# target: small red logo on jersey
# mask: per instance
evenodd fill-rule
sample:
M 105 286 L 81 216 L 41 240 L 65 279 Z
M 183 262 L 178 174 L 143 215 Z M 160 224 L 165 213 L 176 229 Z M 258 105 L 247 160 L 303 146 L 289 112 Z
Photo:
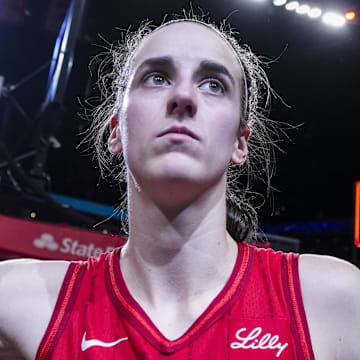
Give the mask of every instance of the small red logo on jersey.
M 278 335 L 273 335 L 273 336 L 269 333 L 264 334 L 260 339 L 262 331 L 262 327 L 256 327 L 249 333 L 244 337 L 241 336 L 241 333 L 248 331 L 246 328 L 242 328 L 237 331 L 235 336 L 240 342 L 231 342 L 231 349 L 260 349 L 264 350 L 271 349 L 278 349 L 276 357 L 279 357 L 284 349 L 288 346 L 288 343 L 280 344 Z

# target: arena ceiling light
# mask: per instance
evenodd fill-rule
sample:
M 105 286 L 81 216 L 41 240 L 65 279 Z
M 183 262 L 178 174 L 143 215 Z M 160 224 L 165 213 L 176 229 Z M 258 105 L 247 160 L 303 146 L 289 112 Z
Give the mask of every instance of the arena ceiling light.
M 329 11 L 330 12 L 325 12 L 319 7 L 311 5 L 312 0 L 304 0 L 310 2 L 310 4 L 304 3 L 300 0 L 301 1 L 277 0 L 272 0 L 273 6 L 280 7 L 284 6 L 286 10 L 295 12 L 300 15 L 306 15 L 312 19 L 317 19 L 322 18 L 323 23 L 335 27 L 340 27 L 344 26 L 347 22 L 350 23 L 352 22 L 356 24 L 357 16 L 356 11 L 350 10 L 343 14 Z M 252 0 L 258 2 L 262 0 L 260 0 Z
M 295 1 L 290 1 L 292 2 L 287 3 L 285 6 L 286 9 L 290 11 L 294 11 L 295 10 L 300 6 L 299 2 Z
M 282 6 L 286 4 L 287 2 L 287 0 L 273 0 L 273 5 L 276 6 Z
M 308 14 L 311 9 L 311 7 L 310 6 L 306 4 L 301 4 L 303 5 L 299 5 L 296 9 L 296 13 L 301 14 L 299 15 L 303 15 Z
M 323 15 L 322 19 L 325 24 L 336 27 L 340 27 L 344 26 L 346 21 L 344 16 L 337 13 L 332 12 L 328 12 Z
M 319 8 L 311 8 L 307 14 L 309 17 L 315 19 L 321 17 L 322 13 L 322 10 Z

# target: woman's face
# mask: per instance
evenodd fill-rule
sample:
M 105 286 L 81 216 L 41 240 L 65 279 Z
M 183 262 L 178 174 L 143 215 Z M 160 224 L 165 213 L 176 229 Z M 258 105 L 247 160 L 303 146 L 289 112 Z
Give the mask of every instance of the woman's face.
M 148 36 L 138 50 L 133 60 L 130 84 L 125 96 L 121 119 L 117 132 L 113 132 L 113 141 L 120 143 L 130 175 L 140 187 L 147 182 L 158 181 L 183 181 L 193 183 L 207 183 L 224 178 L 229 160 L 239 163 L 244 161 L 247 155 L 246 134 L 238 132 L 240 120 L 241 81 L 242 77 L 240 65 L 231 48 L 216 32 L 200 24 L 188 22 L 180 22 L 165 26 Z

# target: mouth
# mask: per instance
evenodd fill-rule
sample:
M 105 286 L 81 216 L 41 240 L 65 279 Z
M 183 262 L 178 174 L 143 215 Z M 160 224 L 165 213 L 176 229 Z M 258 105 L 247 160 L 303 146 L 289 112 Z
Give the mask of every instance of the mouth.
M 169 134 L 182 134 L 190 137 L 196 140 L 200 140 L 200 139 L 196 134 L 186 127 L 182 126 L 172 126 L 161 133 L 157 136 L 160 137 Z

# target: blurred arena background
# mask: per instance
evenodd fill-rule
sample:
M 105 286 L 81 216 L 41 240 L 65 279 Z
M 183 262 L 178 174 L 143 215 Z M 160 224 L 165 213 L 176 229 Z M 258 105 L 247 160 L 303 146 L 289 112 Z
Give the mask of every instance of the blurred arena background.
M 191 7 L 189 1 L 142 0 L 101 2 L 93 0 L 0 0 L 0 257 L 4 259 L 25 256 L 52 259 L 82 259 L 110 249 L 122 243 L 119 217 L 127 214 L 117 214 L 110 218 L 116 208 L 122 186 L 107 183 L 101 179 L 91 152 L 84 147 L 76 149 L 90 123 L 81 115 L 84 111 L 81 103 L 98 94 L 94 87 L 96 76 L 91 77 L 88 68 L 89 59 L 121 36 L 119 29 L 135 29 L 142 19 L 151 19 L 158 25 L 166 13 L 180 12 Z M 273 181 L 274 190 L 271 199 L 260 209 L 261 231 L 266 234 L 270 246 L 281 250 L 334 255 L 359 265 L 356 227 L 359 214 L 356 210 L 355 184 L 360 178 L 359 120 L 360 40 L 359 3 L 355 0 L 302 1 L 268 0 L 196 0 L 191 5 L 195 12 L 208 14 L 216 21 L 226 18 L 239 31 L 242 41 L 249 44 L 255 53 L 273 61 L 268 70 L 272 86 L 287 105 L 278 99 L 273 100 L 271 118 L 298 127 L 287 132 L 292 141 L 283 138 L 279 145 L 286 153 L 276 152 L 277 171 Z

